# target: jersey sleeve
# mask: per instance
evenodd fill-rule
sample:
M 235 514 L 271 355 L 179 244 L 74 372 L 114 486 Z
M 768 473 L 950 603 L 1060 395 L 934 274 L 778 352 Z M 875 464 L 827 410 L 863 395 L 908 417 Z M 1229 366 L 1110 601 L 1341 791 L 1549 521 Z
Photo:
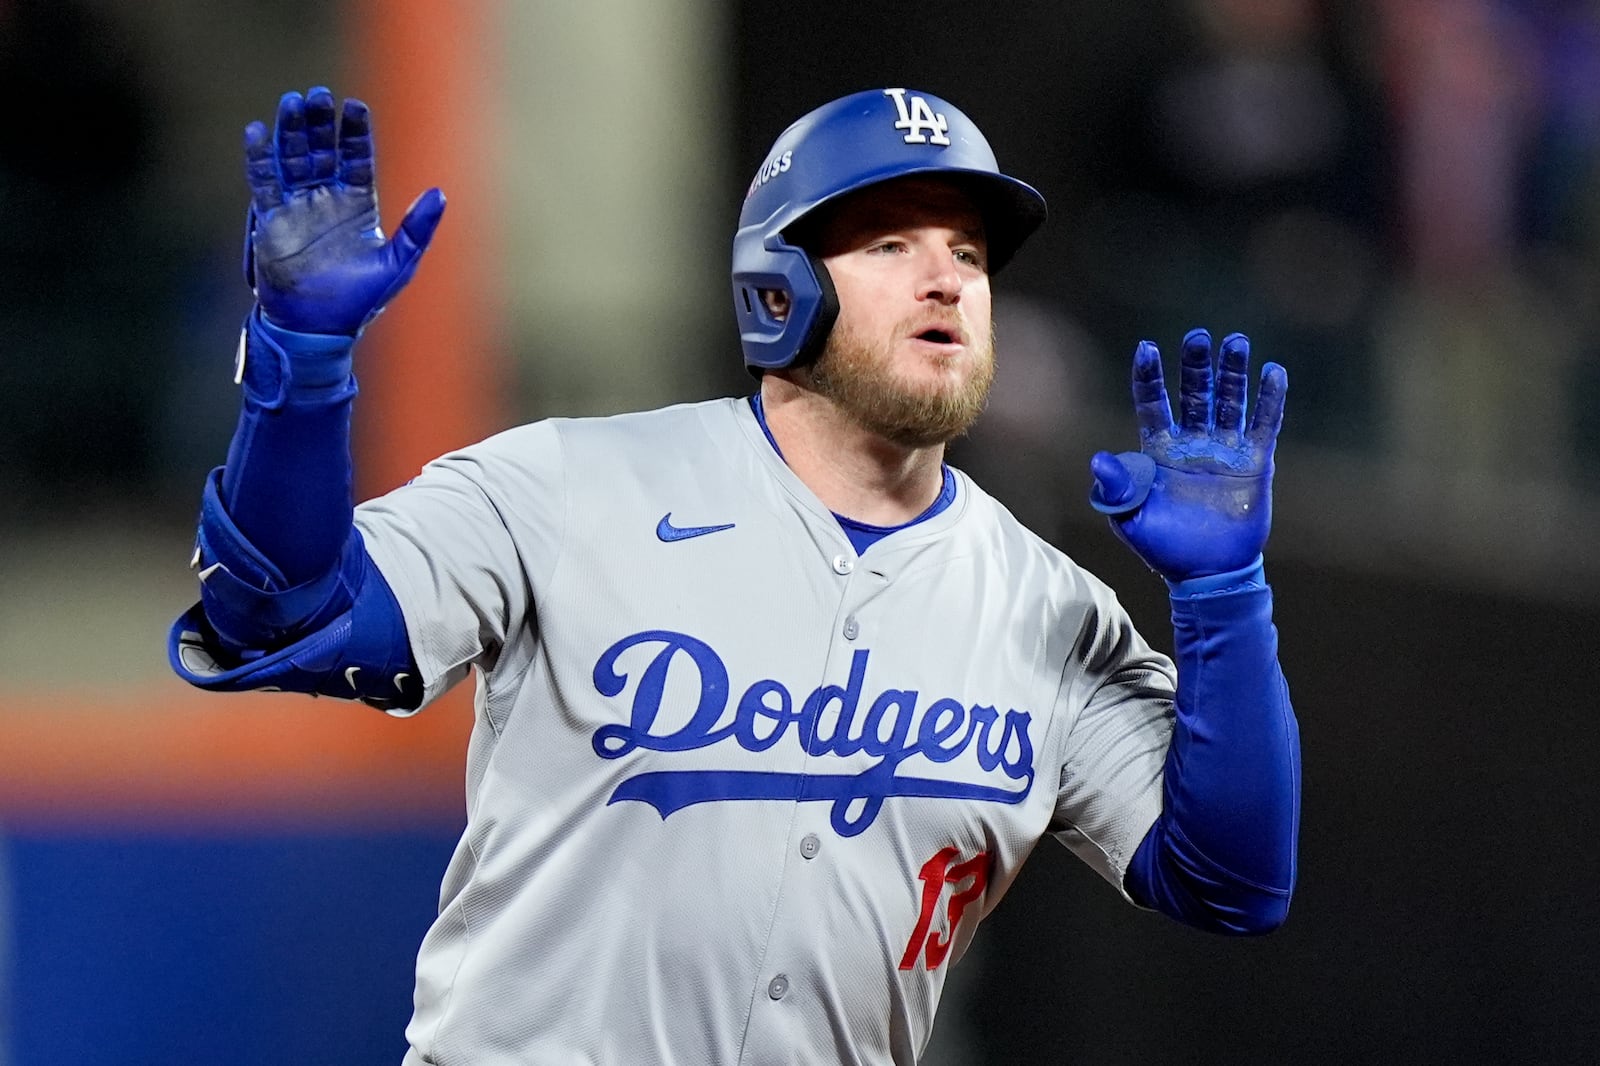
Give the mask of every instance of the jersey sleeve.
M 1162 810 L 1162 775 L 1173 728 L 1176 675 L 1171 659 L 1147 645 L 1109 589 L 1089 578 L 1089 606 L 1066 668 L 1056 710 L 1071 723 L 1064 744 L 1052 834 L 1126 897 L 1123 879 L 1132 856 Z
M 408 484 L 357 507 L 355 518 L 371 557 L 395 593 L 424 686 L 423 706 L 465 677 L 473 665 L 488 673 L 499 667 L 509 642 L 536 622 L 536 599 L 557 565 L 564 535 L 566 496 L 560 433 L 552 421 L 515 428 L 431 462 Z

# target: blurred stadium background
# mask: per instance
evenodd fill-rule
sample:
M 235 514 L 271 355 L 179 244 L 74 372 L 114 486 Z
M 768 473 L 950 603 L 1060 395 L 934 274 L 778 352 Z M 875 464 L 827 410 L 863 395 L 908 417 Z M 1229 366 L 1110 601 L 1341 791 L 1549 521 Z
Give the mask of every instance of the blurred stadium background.
M 0 0 L 0 731 L 0 1066 L 218 1062 L 398 1063 L 414 956 L 459 824 L 467 706 L 459 697 L 404 723 L 353 705 L 278 696 L 200 697 L 165 668 L 165 627 L 194 595 L 187 561 L 201 478 L 224 454 L 236 411 L 231 354 L 249 299 L 237 272 L 244 203 L 238 132 L 286 90 L 324 83 L 374 105 L 387 221 L 430 183 L 452 202 L 419 280 L 371 330 L 359 354 L 358 468 L 369 495 L 402 482 L 434 453 L 542 415 L 608 412 L 748 388 L 726 304 L 728 245 L 747 178 L 784 123 L 836 94 L 895 83 L 951 98 L 984 127 L 1004 166 L 1050 198 L 1052 221 L 998 284 L 1001 373 L 989 415 L 955 457 L 1040 532 L 1113 583 L 1152 639 L 1166 642 L 1164 594 L 1083 506 L 1089 453 L 1132 444 L 1124 368 L 1140 336 L 1174 347 L 1191 324 L 1251 333 L 1257 356 L 1285 363 L 1292 382 L 1269 567 L 1306 756 L 1301 885 L 1287 929 L 1262 942 L 1213 941 L 1125 907 L 1053 843 L 1042 848 L 953 978 L 930 1060 L 938 1066 L 1032 1063 L 1592 1062 L 1600 1059 L 1594 714 L 1600 549 L 1600 5 L 1590 0 L 1193 0 L 895 4 L 728 1 Z

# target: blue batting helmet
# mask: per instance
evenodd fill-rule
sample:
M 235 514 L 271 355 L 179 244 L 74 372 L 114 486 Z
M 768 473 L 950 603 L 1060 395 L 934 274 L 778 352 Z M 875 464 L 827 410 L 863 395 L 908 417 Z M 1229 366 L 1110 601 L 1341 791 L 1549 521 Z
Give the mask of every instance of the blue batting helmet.
M 746 366 L 755 372 L 785 367 L 815 356 L 825 341 L 839 309 L 822 262 L 786 239 L 785 232 L 822 205 L 854 191 L 892 179 L 921 174 L 947 176 L 971 194 L 985 222 L 990 272 L 997 272 L 1046 217 L 1045 201 L 1035 188 L 1001 173 L 991 148 L 974 123 L 953 105 L 931 94 L 898 88 L 858 92 L 822 106 L 791 125 L 778 139 L 749 185 L 733 244 L 732 278 L 734 302 Z M 780 321 L 761 300 L 762 290 L 781 290 L 789 295 L 789 310 Z

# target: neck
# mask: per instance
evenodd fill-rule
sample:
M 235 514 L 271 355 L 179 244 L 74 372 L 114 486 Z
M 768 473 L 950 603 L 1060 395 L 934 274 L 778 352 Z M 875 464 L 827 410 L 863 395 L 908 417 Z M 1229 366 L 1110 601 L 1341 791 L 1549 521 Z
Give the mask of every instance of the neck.
M 761 394 L 767 425 L 790 468 L 830 511 L 871 525 L 896 526 L 916 518 L 936 500 L 943 486 L 944 444 L 914 447 L 898 444 L 860 426 L 829 399 L 803 387 L 781 373 L 769 372 L 762 377 Z

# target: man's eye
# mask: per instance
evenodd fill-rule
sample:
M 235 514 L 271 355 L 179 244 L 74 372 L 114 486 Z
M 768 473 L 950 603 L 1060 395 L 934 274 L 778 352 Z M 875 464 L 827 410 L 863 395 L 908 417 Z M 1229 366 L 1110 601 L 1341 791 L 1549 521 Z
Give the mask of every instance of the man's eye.
M 958 249 L 953 253 L 957 259 L 972 266 L 982 268 L 984 265 L 983 257 L 975 250 L 971 249 Z
M 898 252 L 904 250 L 905 244 L 900 241 L 882 241 L 870 247 L 869 251 L 876 253 L 885 253 Z

